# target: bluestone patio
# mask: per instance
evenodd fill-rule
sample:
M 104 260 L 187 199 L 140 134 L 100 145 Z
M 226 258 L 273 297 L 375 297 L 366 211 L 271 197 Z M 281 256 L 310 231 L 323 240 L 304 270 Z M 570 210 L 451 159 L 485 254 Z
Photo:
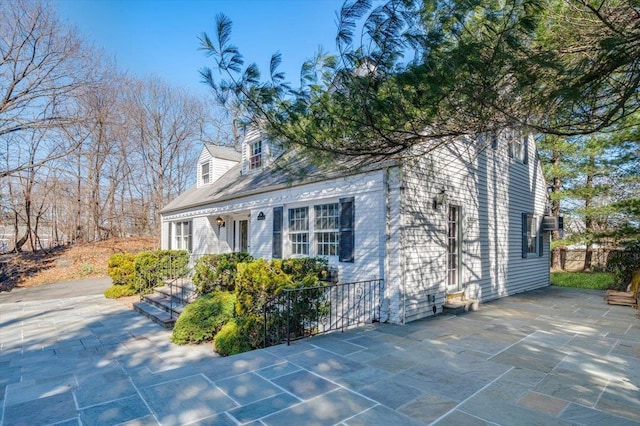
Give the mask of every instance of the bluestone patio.
M 633 308 L 605 305 L 602 292 L 551 287 L 506 298 L 482 305 L 479 311 L 459 316 L 441 316 L 404 325 L 379 324 L 224 358 L 213 353 L 210 345 L 176 346 L 169 341 L 170 333 L 116 301 L 106 299 L 96 291 L 83 295 L 82 283 L 76 283 L 65 293 L 47 293 L 47 288 L 0 294 L 0 424 L 9 426 L 50 424 L 73 425 L 149 424 L 284 425 L 399 425 L 570 424 L 603 425 L 640 424 L 640 320 Z

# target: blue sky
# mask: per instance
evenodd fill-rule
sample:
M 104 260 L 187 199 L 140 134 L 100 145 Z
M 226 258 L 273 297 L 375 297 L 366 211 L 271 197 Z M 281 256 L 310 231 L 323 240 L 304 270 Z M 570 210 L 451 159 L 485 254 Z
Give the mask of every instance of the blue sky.
M 195 94 L 208 93 L 206 87 L 200 81 L 199 70 L 204 66 L 211 66 L 212 62 L 199 48 L 198 36 L 205 32 L 213 38 L 215 34 L 215 18 L 218 13 L 225 13 L 233 22 L 232 43 L 237 46 L 244 57 L 246 63 L 256 62 L 265 76 L 268 71 L 269 59 L 273 53 L 280 51 L 283 57 L 282 70 L 286 72 L 287 80 L 297 84 L 301 64 L 315 53 L 320 45 L 326 50 L 335 52 L 336 16 L 344 0 L 157 0 L 53 0 L 62 21 L 76 27 L 84 40 L 103 50 L 107 56 L 115 58 L 119 69 L 137 77 L 154 74 L 172 85 L 185 88 Z

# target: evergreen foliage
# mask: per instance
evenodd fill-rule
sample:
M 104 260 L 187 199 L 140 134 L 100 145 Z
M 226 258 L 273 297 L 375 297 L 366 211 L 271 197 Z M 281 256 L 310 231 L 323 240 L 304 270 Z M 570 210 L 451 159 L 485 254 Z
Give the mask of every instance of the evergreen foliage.
M 217 291 L 200 297 L 188 305 L 180 315 L 177 320 L 172 334 L 172 342 L 179 344 L 199 343 L 213 340 L 214 336 L 218 333 L 225 324 L 232 320 L 236 298 L 234 294 L 226 291 Z
M 236 320 L 232 319 L 223 326 L 219 332 L 215 335 L 214 344 L 215 351 L 221 355 L 225 356 L 232 355 L 248 351 L 252 349 L 247 340 L 241 332 Z
M 108 265 L 108 273 L 112 281 L 113 285 L 120 285 L 132 287 L 135 287 L 135 271 L 134 264 L 136 255 L 129 253 L 115 253 L 109 258 Z
M 639 110 L 640 19 L 635 0 L 592 1 L 552 0 L 500 1 L 456 0 L 443 2 L 438 0 L 347 0 L 340 11 L 336 41 L 338 54 L 330 55 L 321 50 L 301 67 L 300 86 L 293 87 L 278 70 L 280 54 L 273 55 L 268 75 L 264 80 L 256 64 L 246 64 L 238 49 L 231 42 L 231 21 L 223 15 L 217 16 L 215 37 L 201 36 L 201 48 L 213 61 L 213 66 L 200 72 L 223 106 L 231 99 L 248 121 L 261 124 L 272 138 L 290 147 L 303 148 L 317 160 L 333 161 L 337 157 L 356 157 L 365 161 L 423 153 L 461 136 L 475 136 L 485 132 L 495 132 L 507 127 L 542 133 L 562 135 L 588 134 L 607 129 Z
M 189 253 L 185 250 L 156 250 L 152 251 L 145 251 L 138 254 L 135 259 L 134 265 L 136 276 L 136 283 L 139 293 L 146 293 L 151 292 L 153 288 L 162 285 L 164 279 L 173 279 L 184 275 L 187 271 L 187 267 L 189 260 Z
M 253 260 L 252 256 L 244 252 L 236 252 L 234 253 L 216 254 L 206 255 L 199 258 L 196 263 L 194 272 L 193 281 L 199 294 L 206 294 L 214 290 L 235 291 L 235 278 L 238 263 L 247 262 Z
M 125 285 L 113 285 L 106 289 L 103 294 L 104 294 L 105 298 L 115 299 L 123 297 L 132 296 L 136 294 L 136 290 L 135 286 Z

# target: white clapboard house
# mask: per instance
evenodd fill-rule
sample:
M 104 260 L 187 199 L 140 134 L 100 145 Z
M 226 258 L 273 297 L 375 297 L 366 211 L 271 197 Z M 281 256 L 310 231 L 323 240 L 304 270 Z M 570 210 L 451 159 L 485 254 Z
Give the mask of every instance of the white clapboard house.
M 198 160 L 197 183 L 162 209 L 162 248 L 187 249 L 194 254 L 244 251 L 263 259 L 315 256 L 326 256 L 342 283 L 383 278 L 382 321 L 404 323 L 441 312 L 447 294 L 464 292 L 466 297 L 482 302 L 549 285 L 549 234 L 542 227 L 547 199 L 547 189 L 533 137 L 516 136 L 511 132 L 484 140 L 462 140 L 400 162 L 385 162 L 365 168 L 319 169 L 292 155 L 283 156 L 280 148 L 256 131 L 249 131 L 245 136 L 241 153 L 205 143 Z

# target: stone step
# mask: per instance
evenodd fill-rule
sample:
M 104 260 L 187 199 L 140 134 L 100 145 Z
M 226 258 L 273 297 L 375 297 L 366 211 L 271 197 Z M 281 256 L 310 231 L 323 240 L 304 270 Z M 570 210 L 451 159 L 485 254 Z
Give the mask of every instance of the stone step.
M 457 315 L 472 311 L 477 311 L 479 308 L 479 301 L 470 299 L 469 300 L 459 301 L 451 301 L 447 300 L 443 307 L 443 314 Z
M 133 307 L 135 311 L 145 316 L 155 322 L 159 324 L 165 328 L 172 328 L 175 324 L 177 318 L 176 314 L 171 315 L 170 313 L 148 302 L 142 301 L 143 302 L 134 303 Z
M 169 313 L 173 310 L 174 316 L 179 315 L 183 310 L 185 306 L 179 299 L 166 294 L 158 292 L 153 293 L 148 295 L 143 295 L 143 301 L 148 303 Z
M 184 298 L 185 300 L 192 301 L 195 299 L 196 295 L 195 289 L 191 286 L 185 286 L 185 290 L 183 291 L 178 287 L 174 287 L 173 289 L 168 286 L 164 286 L 160 287 L 154 288 L 154 292 L 157 293 L 162 294 L 168 297 L 172 296 L 178 299 Z

